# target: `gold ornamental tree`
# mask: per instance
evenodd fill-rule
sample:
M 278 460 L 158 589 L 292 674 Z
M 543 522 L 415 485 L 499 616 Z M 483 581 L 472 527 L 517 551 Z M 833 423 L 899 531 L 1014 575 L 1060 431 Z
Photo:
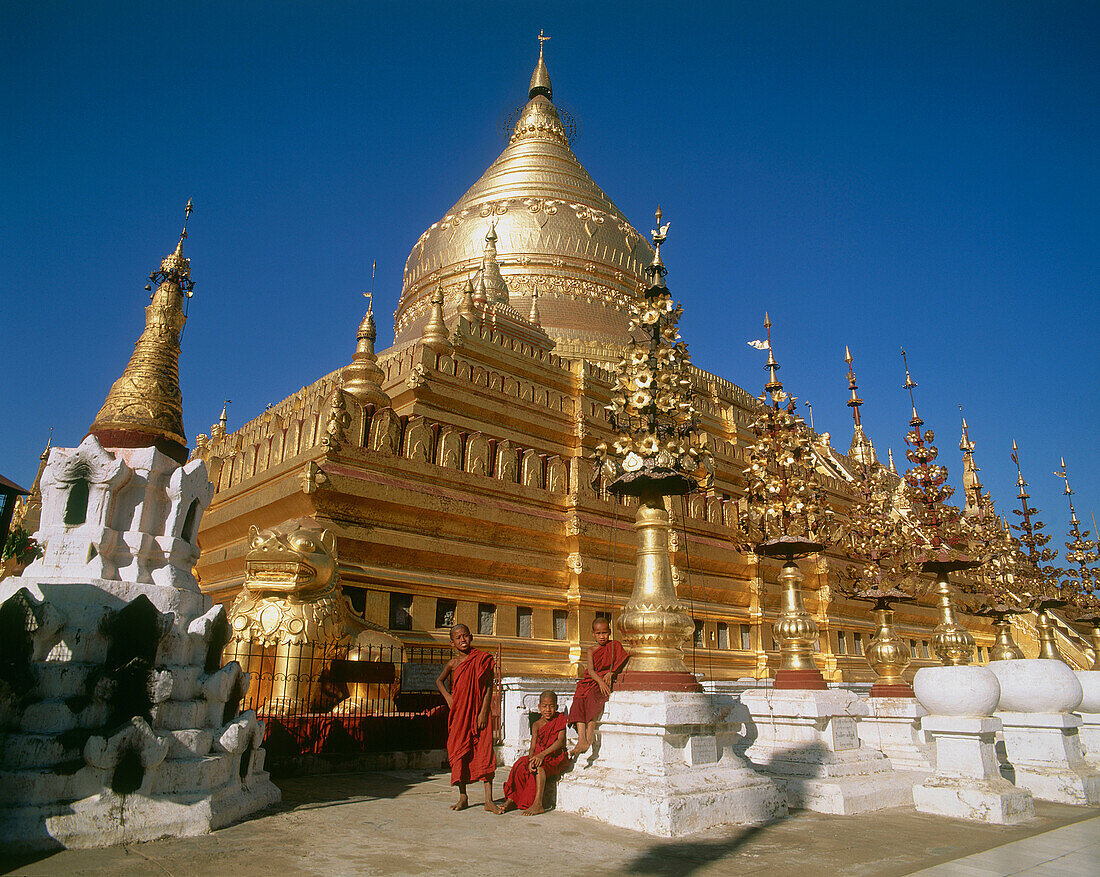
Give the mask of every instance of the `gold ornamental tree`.
M 914 697 L 913 689 L 902 677 L 913 657 L 904 639 L 898 636 L 893 628 L 894 604 L 915 600 L 919 568 L 915 566 L 910 549 L 912 537 L 894 506 L 894 496 L 897 479 L 887 468 L 866 457 L 856 458 L 858 479 L 853 485 L 854 500 L 848 511 L 848 517 L 839 546 L 842 557 L 848 562 L 839 569 L 838 590 L 848 598 L 871 603 L 877 626 L 876 633 L 864 654 L 876 677 L 870 693 L 872 697 Z M 847 405 L 852 408 L 857 438 L 862 434 L 859 399 L 850 350 L 845 348 L 850 395 Z
M 619 364 L 607 417 L 617 435 L 610 449 L 603 443 L 596 448 L 597 478 L 603 478 L 610 494 L 638 497 L 639 504 L 634 526 L 638 539 L 634 589 L 618 620 L 620 635 L 631 656 L 629 667 L 616 684 L 619 690 L 699 691 L 701 687 L 683 662 L 682 647 L 694 631 L 694 623 L 675 591 L 668 548 L 669 519 L 664 498 L 689 493 L 713 471 L 705 434 L 699 430 L 687 347 L 680 339 L 678 325 L 682 307 L 673 302 L 665 283 L 666 270 L 659 249 L 667 236 L 668 224 L 660 226 L 661 213 L 658 207 L 654 261 L 646 270 L 648 281 L 640 297 L 632 303 L 631 341 Z
M 795 401 L 785 393 L 776 373 L 780 367 L 775 359 L 770 336 L 771 322 L 765 313 L 766 342 L 750 342 L 755 346 L 768 350 L 769 378 L 751 427 L 756 437 L 748 451 L 748 466 L 743 473 L 746 483 L 747 514 L 741 523 L 740 542 L 760 556 L 778 558 L 785 561 L 778 579 L 782 587 L 782 608 L 773 629 L 781 654 L 781 665 L 772 684 L 775 689 L 823 689 L 827 686 L 813 659 L 813 651 L 819 632 L 815 621 L 804 608 L 801 587 L 803 576 L 796 559 L 823 551 L 826 542 L 832 542 L 835 521 L 816 473 L 811 435 L 803 420 L 795 414 Z
M 1072 498 L 1073 494 L 1063 458 L 1059 475 L 1065 482 L 1064 494 L 1068 497 L 1071 515 L 1071 524 L 1067 536 L 1065 558 L 1068 567 L 1060 571 L 1063 576 L 1060 595 L 1069 605 L 1069 613 L 1075 622 L 1089 626 L 1093 657 L 1092 670 L 1100 670 L 1100 600 L 1096 593 L 1100 585 L 1100 569 L 1096 565 L 1098 558 L 1098 544 L 1091 531 L 1081 529 Z
M 973 556 L 969 536 L 963 523 L 961 509 L 947 503 L 955 491 L 947 483 L 948 469 L 936 462 L 938 453 L 932 429 L 921 431 L 924 423 L 917 413 L 912 390 L 918 385 L 910 377 L 904 348 L 902 354 L 906 369 L 905 389 L 909 389 L 912 406 L 911 428 L 904 439 L 908 445 L 907 458 L 911 464 L 904 476 L 904 498 L 909 507 L 915 537 L 911 546 L 913 560 L 922 570 L 935 576 L 940 619 L 932 638 L 933 647 L 944 665 L 965 665 L 971 661 L 975 647 L 974 637 L 956 620 L 949 577 L 950 572 L 973 569 L 981 564 Z M 977 590 L 971 582 L 957 586 L 964 593 Z

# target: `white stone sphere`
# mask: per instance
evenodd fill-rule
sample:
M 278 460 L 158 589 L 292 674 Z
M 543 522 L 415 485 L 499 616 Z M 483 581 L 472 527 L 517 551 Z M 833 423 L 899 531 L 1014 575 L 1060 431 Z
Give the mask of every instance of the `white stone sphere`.
M 997 677 L 1001 692 L 998 710 L 1032 713 L 1055 713 L 1070 712 L 1076 709 L 1082 700 L 1082 685 L 1067 664 L 1058 660 L 1037 658 L 997 661 L 990 662 L 987 667 Z
M 1075 674 L 1083 690 L 1083 696 L 1077 711 L 1083 713 L 1100 713 L 1100 671 L 1094 670 L 1078 670 Z
M 970 717 L 992 716 L 1000 698 L 1000 687 L 996 676 L 983 666 L 944 666 L 922 668 L 915 674 L 913 686 L 918 702 L 932 715 Z

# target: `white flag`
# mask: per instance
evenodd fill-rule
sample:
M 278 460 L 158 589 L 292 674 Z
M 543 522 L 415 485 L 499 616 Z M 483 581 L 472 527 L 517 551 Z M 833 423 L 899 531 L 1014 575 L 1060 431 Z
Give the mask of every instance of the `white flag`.
M 757 340 L 753 340 L 748 342 L 749 345 L 758 350 L 769 350 L 769 343 L 766 341 Z

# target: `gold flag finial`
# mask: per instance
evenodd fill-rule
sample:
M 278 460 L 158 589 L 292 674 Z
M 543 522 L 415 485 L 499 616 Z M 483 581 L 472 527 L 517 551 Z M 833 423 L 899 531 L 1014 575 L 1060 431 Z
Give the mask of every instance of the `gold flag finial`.
M 903 388 L 908 390 L 910 395 L 912 410 L 912 417 L 910 423 L 914 428 L 918 428 L 923 425 L 923 421 L 919 417 L 915 404 L 915 398 L 913 393 L 913 389 L 918 386 L 917 382 L 913 381 L 910 374 L 907 363 L 907 354 L 903 346 L 901 352 L 905 368 L 906 376 L 906 380 Z

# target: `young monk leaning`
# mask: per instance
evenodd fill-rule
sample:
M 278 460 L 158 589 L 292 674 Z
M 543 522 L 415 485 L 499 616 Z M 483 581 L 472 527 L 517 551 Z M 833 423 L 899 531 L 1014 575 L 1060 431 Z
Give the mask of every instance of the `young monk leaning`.
M 558 711 L 557 695 L 552 691 L 545 691 L 540 695 L 539 706 L 540 717 L 531 727 L 532 738 L 529 753 L 516 760 L 503 787 L 507 801 L 496 809 L 496 813 L 504 813 L 519 807 L 526 816 L 545 812 L 544 799 L 547 780 L 560 774 L 569 763 L 565 752 L 567 717 Z
M 459 624 L 452 628 L 449 639 L 459 654 L 446 664 L 437 680 L 437 687 L 444 697 L 449 708 L 447 748 L 452 784 L 459 787 L 459 799 L 450 809 L 461 810 L 468 808 L 467 784 L 481 780 L 484 784 L 484 808 L 491 812 L 496 812 L 493 801 L 492 787 L 495 770 L 492 729 L 489 724 L 490 701 L 493 683 L 493 659 L 491 655 L 472 646 L 472 635 L 467 625 Z M 450 676 L 450 691 L 445 683 Z
M 613 677 L 627 661 L 628 655 L 620 643 L 611 639 L 611 630 L 608 620 L 598 616 L 592 623 L 592 630 L 596 645 L 588 650 L 586 673 L 577 683 L 571 707 L 568 716 L 568 723 L 576 725 L 578 740 L 569 756 L 574 758 L 588 750 L 594 742 L 596 723 L 611 692 Z

